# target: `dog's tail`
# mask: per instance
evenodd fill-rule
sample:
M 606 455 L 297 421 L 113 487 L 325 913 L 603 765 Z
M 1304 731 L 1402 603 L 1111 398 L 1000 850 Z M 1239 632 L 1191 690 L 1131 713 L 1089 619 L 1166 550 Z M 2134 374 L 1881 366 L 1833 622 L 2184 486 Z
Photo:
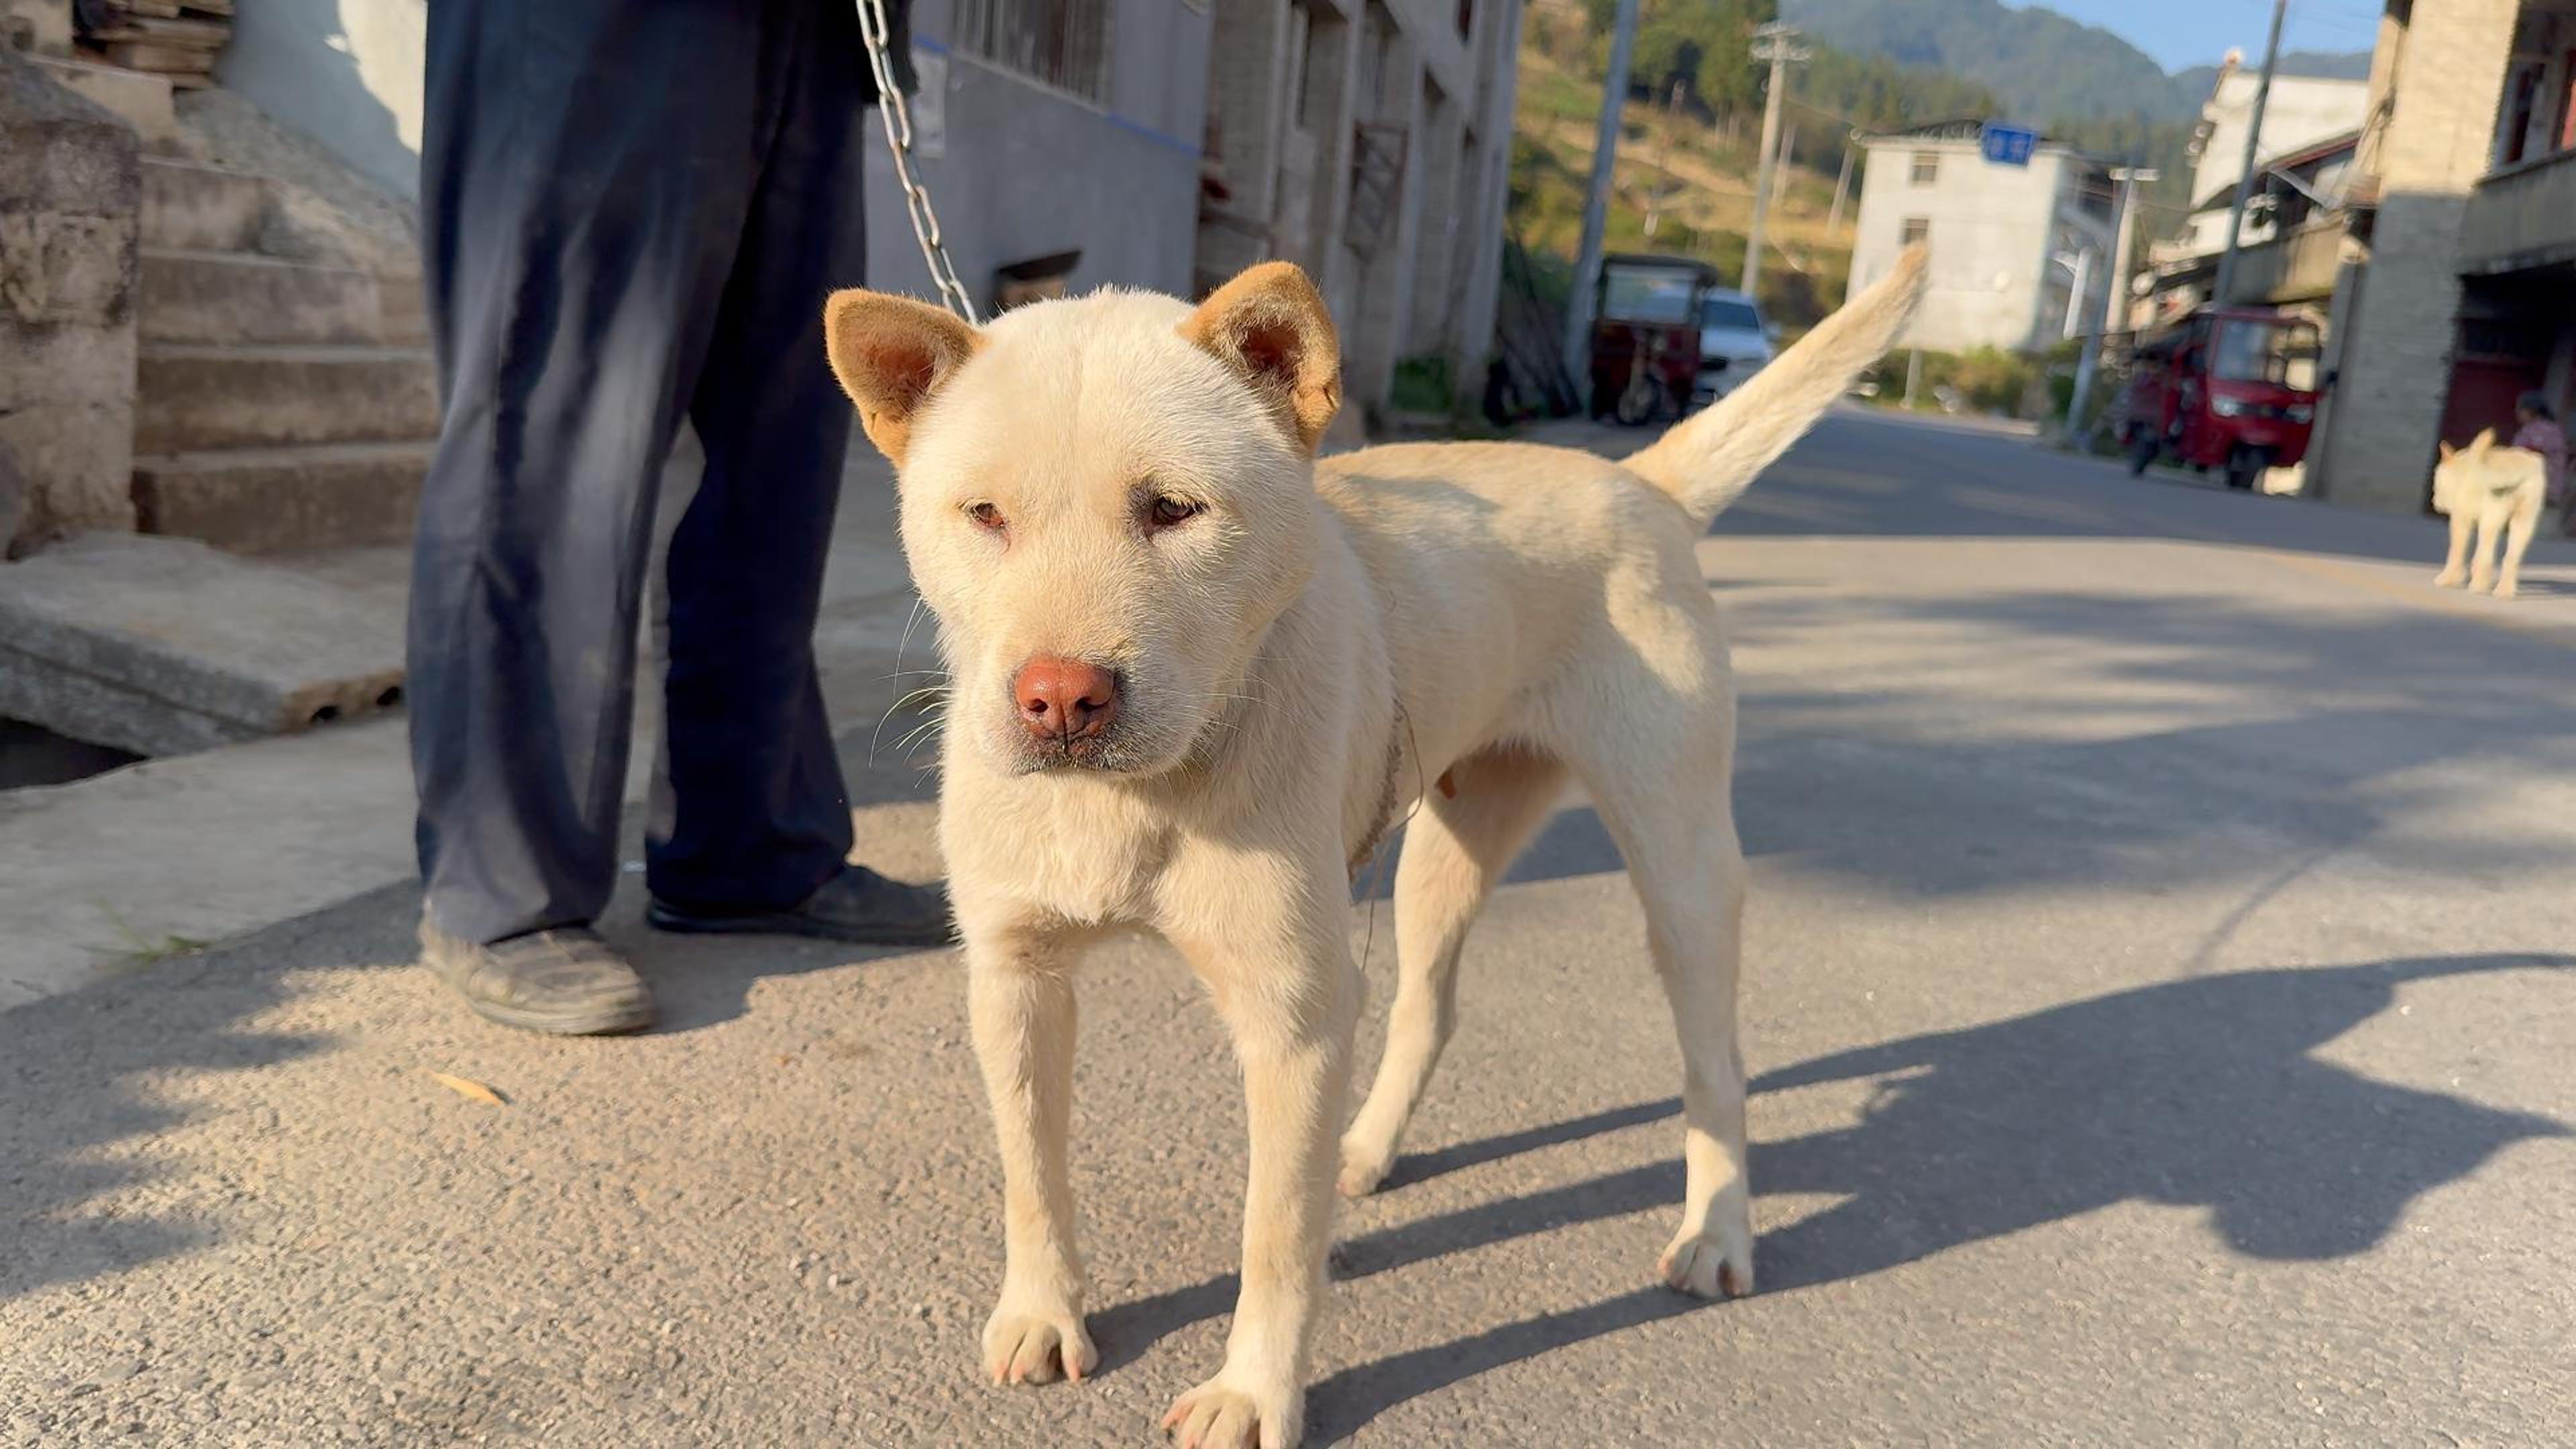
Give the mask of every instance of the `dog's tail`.
M 1885 354 L 1913 311 L 1924 289 L 1927 248 L 1919 243 L 1903 251 L 1892 273 L 1852 300 L 1714 406 L 1674 427 L 1656 442 L 1625 460 L 1625 466 L 1676 498 L 1701 528 L 1742 494 L 1762 469 L 1784 453 L 1849 386 L 1858 374 Z

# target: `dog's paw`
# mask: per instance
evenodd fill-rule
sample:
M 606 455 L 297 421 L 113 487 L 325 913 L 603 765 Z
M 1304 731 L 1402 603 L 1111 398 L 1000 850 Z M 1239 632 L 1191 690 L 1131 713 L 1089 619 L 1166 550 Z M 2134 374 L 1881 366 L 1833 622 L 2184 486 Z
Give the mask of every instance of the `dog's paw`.
M 2514 579 L 2507 578 L 2499 581 L 2493 590 L 2494 597 L 2501 599 L 2510 599 L 2518 596 L 2518 584 Z
M 1062 1307 L 1031 1310 L 1007 1303 L 992 1314 L 983 1332 L 983 1368 L 996 1384 L 1015 1383 L 1046 1384 L 1065 1376 L 1079 1383 L 1098 1365 L 1098 1353 L 1084 1329 L 1079 1313 Z
M 1163 1417 L 1162 1426 L 1182 1449 L 1295 1449 L 1302 1439 L 1302 1388 L 1294 1384 L 1267 1392 L 1236 1383 L 1222 1373 L 1181 1395 Z
M 1750 1229 L 1748 1224 L 1732 1229 L 1712 1228 L 1703 1233 L 1678 1235 L 1666 1249 L 1659 1262 L 1659 1274 L 1666 1287 L 1698 1297 L 1713 1299 L 1748 1296 L 1754 1291 Z
M 2437 574 L 2434 583 L 2434 587 L 2441 588 L 2458 587 L 2463 581 L 2463 575 L 2456 570 L 2447 569 Z
M 1377 1148 L 1346 1136 L 1340 1144 L 1340 1168 L 1336 1186 L 1343 1196 L 1354 1199 L 1368 1196 L 1382 1184 L 1392 1168 L 1395 1154 L 1391 1147 Z
M 2491 592 L 2494 584 L 2492 577 L 2485 573 L 2479 572 L 2471 574 L 2467 587 L 2469 592 L 2482 594 Z

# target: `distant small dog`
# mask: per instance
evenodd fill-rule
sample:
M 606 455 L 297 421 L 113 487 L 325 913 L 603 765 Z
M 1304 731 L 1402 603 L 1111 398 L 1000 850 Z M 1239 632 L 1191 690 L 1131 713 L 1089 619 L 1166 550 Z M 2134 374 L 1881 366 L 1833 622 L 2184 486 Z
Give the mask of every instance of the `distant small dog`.
M 2450 544 L 2446 564 L 2435 580 L 2437 588 L 2462 585 L 2464 561 L 2471 564 L 2465 580 L 2471 592 L 2492 592 L 2501 599 L 2516 596 L 2520 564 L 2532 540 L 2545 501 L 2546 471 L 2543 456 L 2531 450 L 2496 446 L 2493 429 L 2482 431 L 2465 450 L 2442 444 L 2434 478 L 2434 507 L 2450 519 Z M 2504 538 L 2500 571 L 2494 563 L 2498 538 Z M 2473 528 L 2477 533 L 2474 550 L 2470 547 Z

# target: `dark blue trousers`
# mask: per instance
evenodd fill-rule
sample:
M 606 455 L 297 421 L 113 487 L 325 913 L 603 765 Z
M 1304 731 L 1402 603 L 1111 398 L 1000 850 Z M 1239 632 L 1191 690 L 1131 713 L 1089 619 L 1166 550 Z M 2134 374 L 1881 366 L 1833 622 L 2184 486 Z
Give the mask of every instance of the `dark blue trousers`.
M 684 417 L 703 440 L 706 471 L 668 549 L 667 737 L 648 826 L 648 885 L 679 904 L 778 908 L 801 900 L 837 869 L 852 843 L 846 794 L 819 688 L 811 644 L 851 415 L 827 368 L 819 315 L 828 290 L 862 278 L 862 146 L 874 92 L 848 0 L 440 0 L 428 7 L 422 198 L 426 281 L 445 412 L 418 529 L 408 645 L 411 740 L 419 802 L 417 839 L 429 913 L 449 933 L 484 942 L 594 920 L 616 883 L 619 815 L 630 745 L 636 641 L 659 476 Z

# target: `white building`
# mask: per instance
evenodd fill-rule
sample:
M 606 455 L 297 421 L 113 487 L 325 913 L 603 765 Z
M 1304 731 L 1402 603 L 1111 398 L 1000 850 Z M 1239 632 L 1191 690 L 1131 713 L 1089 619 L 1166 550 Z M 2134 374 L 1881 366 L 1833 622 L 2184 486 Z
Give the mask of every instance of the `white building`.
M 2243 68 L 2231 53 L 2203 107 L 2194 139 L 2190 196 L 2194 209 L 2177 235 L 2156 245 L 2151 255 L 2161 268 L 2187 257 L 2213 256 L 2224 248 L 2227 215 L 2244 170 L 2246 142 L 2259 75 Z M 2318 143 L 2359 132 L 2368 102 L 2368 81 L 2280 75 L 2273 81 L 2263 120 L 2260 154 L 2267 168 L 2274 158 L 2303 156 Z
M 2043 138 L 2023 165 L 1986 161 L 1981 150 L 1982 123 L 1968 119 L 1863 139 L 1866 166 L 1861 187 L 1851 285 L 1853 293 L 1890 271 L 1902 247 L 1920 239 L 1931 246 L 1929 287 L 1902 343 L 1952 353 L 1982 346 L 2021 351 L 2044 349 L 2069 334 L 2069 306 L 2079 290 L 2086 301 L 2074 324 L 2098 315 L 2113 236 L 2111 182 L 2104 164 Z

